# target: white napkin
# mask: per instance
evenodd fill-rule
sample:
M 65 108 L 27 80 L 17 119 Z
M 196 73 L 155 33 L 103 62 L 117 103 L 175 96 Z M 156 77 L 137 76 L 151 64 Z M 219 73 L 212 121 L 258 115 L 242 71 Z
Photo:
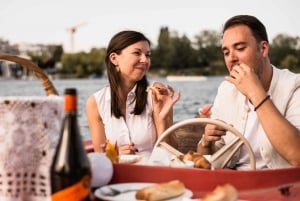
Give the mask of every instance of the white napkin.
M 50 200 L 50 167 L 52 159 L 58 140 L 62 122 L 63 114 L 63 98 L 56 96 L 46 97 L 0 97 L 0 171 L 2 176 L 0 178 L 0 201 L 22 201 L 26 200 L 35 201 L 45 201 Z

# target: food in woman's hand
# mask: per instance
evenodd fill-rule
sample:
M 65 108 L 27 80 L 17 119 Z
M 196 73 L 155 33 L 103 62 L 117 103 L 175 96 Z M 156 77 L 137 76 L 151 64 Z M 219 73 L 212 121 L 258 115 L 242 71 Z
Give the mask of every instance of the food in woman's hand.
M 204 201 L 237 201 L 238 197 L 238 192 L 235 187 L 229 184 L 224 184 L 226 185 L 218 186 L 211 192 L 205 195 L 201 200 Z
M 197 168 L 211 169 L 211 163 L 203 156 L 193 151 L 190 151 L 185 154 L 181 156 L 180 156 L 182 160 L 189 160 L 194 162 L 194 167 Z
M 181 181 L 177 180 L 173 180 L 165 183 L 160 183 L 148 186 L 137 191 L 135 195 L 136 199 L 140 200 L 151 201 L 159 201 L 168 199 L 173 198 L 179 196 L 183 194 L 185 190 L 185 186 Z
M 169 91 L 168 87 L 160 85 L 161 84 L 155 84 L 157 85 L 149 86 L 147 87 L 146 92 L 151 92 L 151 91 L 157 94 L 162 95 L 170 95 L 170 91 Z
M 148 86 L 146 90 L 146 92 L 149 92 L 154 91 L 155 93 L 159 93 L 158 89 L 156 87 L 152 86 Z

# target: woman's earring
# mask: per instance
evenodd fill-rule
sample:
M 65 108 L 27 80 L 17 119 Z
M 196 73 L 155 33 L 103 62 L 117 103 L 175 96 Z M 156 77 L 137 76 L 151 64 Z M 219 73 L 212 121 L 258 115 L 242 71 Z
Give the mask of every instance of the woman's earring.
M 119 72 L 120 72 L 120 70 L 119 66 L 116 66 L 116 71 Z

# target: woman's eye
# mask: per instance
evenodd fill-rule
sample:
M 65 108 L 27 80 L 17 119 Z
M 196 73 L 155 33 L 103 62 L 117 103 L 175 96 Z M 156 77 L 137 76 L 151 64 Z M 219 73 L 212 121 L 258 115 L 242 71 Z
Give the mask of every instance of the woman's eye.
M 224 57 L 225 56 L 228 56 L 229 54 L 229 52 L 227 51 L 225 52 L 223 52 Z

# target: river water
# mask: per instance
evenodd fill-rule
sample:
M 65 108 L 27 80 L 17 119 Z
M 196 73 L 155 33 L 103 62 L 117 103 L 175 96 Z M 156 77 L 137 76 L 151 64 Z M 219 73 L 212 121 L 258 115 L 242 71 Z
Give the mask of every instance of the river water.
M 174 107 L 174 121 L 180 121 L 194 117 L 197 113 L 199 108 L 205 104 L 212 103 L 217 91 L 218 85 L 224 80 L 224 76 L 210 76 L 205 81 L 193 82 L 169 82 L 164 78 L 150 78 L 149 82 L 158 81 L 170 85 L 177 91 L 181 90 L 181 97 Z M 99 79 L 61 79 L 52 81 L 60 95 L 64 94 L 64 89 L 70 87 L 75 87 L 78 91 L 78 109 L 79 107 L 78 115 L 81 132 L 83 139 L 90 139 L 90 137 L 85 110 L 85 103 L 88 97 L 96 91 L 100 89 L 107 84 L 107 80 L 103 78 Z M 40 81 L 38 80 L 0 80 L 0 96 L 45 96 L 45 92 Z

